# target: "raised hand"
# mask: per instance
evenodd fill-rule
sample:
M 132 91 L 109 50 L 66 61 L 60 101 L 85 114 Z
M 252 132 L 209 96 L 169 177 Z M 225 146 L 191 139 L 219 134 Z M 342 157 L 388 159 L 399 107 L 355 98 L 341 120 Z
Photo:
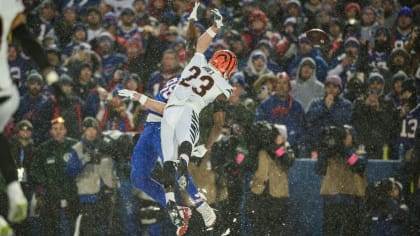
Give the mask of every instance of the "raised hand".
M 223 25 L 223 18 L 218 9 L 214 9 L 210 11 L 213 13 L 214 17 L 214 22 L 216 26 L 216 27 L 220 29 Z
M 120 89 L 122 90 L 118 90 L 118 95 L 122 97 L 127 97 L 131 99 L 133 99 L 135 94 L 137 93 L 136 91 L 125 89 Z
M 200 4 L 200 2 L 196 1 L 193 9 L 191 12 L 189 17 L 188 20 L 192 20 L 197 21 L 197 11 Z

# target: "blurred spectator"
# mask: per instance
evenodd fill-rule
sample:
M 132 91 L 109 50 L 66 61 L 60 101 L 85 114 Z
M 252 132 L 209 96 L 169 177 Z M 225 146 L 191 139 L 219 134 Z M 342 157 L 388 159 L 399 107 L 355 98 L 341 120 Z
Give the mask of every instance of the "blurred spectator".
M 341 125 L 337 126 L 327 126 L 323 128 L 320 137 L 318 148 L 319 152 L 316 167 L 316 173 L 323 176 L 321 183 L 320 192 L 323 202 L 323 218 L 322 229 L 323 235 L 339 235 L 341 231 L 345 235 L 365 235 L 363 218 L 365 214 L 363 210 L 363 199 L 365 195 L 365 190 L 367 186 L 366 170 L 367 162 L 367 158 L 363 156 L 363 152 L 353 145 L 357 142 L 356 138 L 352 132 L 351 127 Z
M 252 87 L 257 94 L 257 98 L 256 102 L 260 103 L 267 99 L 268 97 L 272 95 L 274 88 L 274 83 L 275 77 L 273 74 L 269 73 L 270 74 L 264 74 L 258 77 L 258 78 L 254 83 Z
M 391 89 L 387 95 L 386 93 L 386 99 L 392 102 L 393 105 L 395 110 L 396 109 L 399 108 L 401 104 L 402 86 L 403 82 L 408 79 L 408 78 L 407 74 L 403 71 L 399 71 L 393 75 L 392 80 Z
M 167 1 L 161 0 L 158 0 L 154 1 L 147 1 L 147 8 L 149 15 L 153 17 L 158 20 L 161 20 L 161 18 L 163 14 L 167 9 Z
M 414 17 L 412 9 L 406 6 L 405 6 L 401 8 L 400 7 L 396 21 L 396 26 L 394 32 L 392 32 L 392 39 L 393 47 L 396 49 L 403 48 L 411 36 L 414 24 L 413 23 L 413 19 Z
M 393 0 L 383 0 L 382 3 L 382 7 L 384 15 L 384 21 L 383 26 L 389 29 L 393 28 L 395 24 L 398 12 L 397 9 L 396 2 Z
M 106 32 L 102 32 L 98 37 L 98 55 L 100 56 L 101 60 L 102 69 L 101 73 L 102 79 L 101 83 L 104 86 L 108 84 L 112 76 L 113 71 L 117 68 L 122 68 L 120 67 L 126 66 L 127 60 L 127 56 L 124 54 L 116 52 L 114 48 L 114 39 L 110 33 Z
M 330 38 L 331 44 L 328 51 L 327 57 L 326 57 L 328 62 L 330 62 L 336 57 L 342 53 L 344 40 L 343 37 L 343 22 L 338 18 L 332 18 L 329 23 L 328 26 L 328 33 Z
M 10 138 L 11 148 L 11 154 L 15 161 L 16 165 L 18 169 L 18 179 L 20 183 L 26 198 L 30 200 L 32 192 L 34 190 L 33 180 L 31 174 L 31 165 L 34 161 L 34 153 L 37 147 L 34 145 L 32 137 L 33 126 L 29 120 L 21 120 L 16 124 L 15 129 L 16 133 Z M 23 232 L 29 233 L 26 227 Z
M 87 9 L 86 25 L 87 27 L 87 41 L 89 41 L 99 36 L 99 34 L 103 31 L 102 22 L 102 17 L 101 12 L 97 9 L 99 8 L 91 7 Z
M 266 39 L 261 39 L 257 44 L 255 48 L 257 50 L 261 50 L 266 55 L 267 59 L 267 68 L 273 72 L 275 74 L 276 74 L 281 71 L 282 71 L 282 67 L 273 60 L 274 53 L 274 49 L 273 46 L 270 41 Z
M 268 69 L 267 66 L 267 58 L 265 54 L 260 50 L 254 50 L 249 57 L 248 61 L 247 66 L 243 71 L 243 76 L 244 74 L 245 81 L 248 86 L 247 89 L 247 93 L 249 97 L 255 100 L 257 99 L 257 95 L 256 92 L 258 91 L 254 91 L 252 86 L 254 83 L 259 77 L 260 76 L 264 74 L 272 74 L 273 72 Z
M 118 1 L 110 0 L 105 0 L 104 2 L 106 3 L 108 8 L 110 8 L 112 12 L 114 12 L 119 18 L 126 8 L 131 8 L 130 6 L 133 4 L 134 0 L 116 0 Z
M 244 144 L 247 137 L 246 135 L 252 124 L 255 114 L 256 102 L 249 97 L 246 91 L 246 84 L 243 76 L 240 72 L 236 72 L 229 80 L 229 83 L 233 86 L 234 90 L 229 100 L 226 110 L 225 124 L 232 129 L 231 133 L 237 136 L 241 143 Z
M 15 121 L 20 121 L 24 119 L 28 119 L 32 123 L 33 127 L 33 135 L 34 143 L 38 144 L 43 141 L 47 138 L 48 128 L 48 121 L 51 120 L 52 115 L 53 111 L 53 107 L 51 99 L 42 93 L 43 80 L 42 76 L 38 72 L 34 70 L 28 75 L 27 84 L 27 93 L 23 94 L 20 99 L 20 104 L 14 116 Z
M 134 37 L 140 37 L 141 33 L 137 24 L 136 23 L 135 13 L 133 9 L 131 7 L 127 7 L 122 10 L 122 11 L 119 18 L 120 19 L 119 21 L 117 35 L 125 39 L 126 40 L 128 40 Z
M 98 86 L 95 87 L 95 88 L 91 90 L 88 96 L 86 103 L 86 117 L 88 116 L 95 117 L 100 123 L 101 129 L 102 127 L 103 129 L 102 124 L 106 119 L 103 118 L 107 116 L 109 110 L 107 109 L 108 103 L 107 99 L 108 97 L 108 92 L 105 88 Z
M 254 9 L 249 16 L 248 21 L 248 29 L 242 33 L 242 36 L 245 41 L 248 48 L 252 50 L 255 49 L 257 42 L 261 40 L 262 39 L 264 34 L 267 29 L 268 20 L 264 12 L 258 9 Z
M 12 43 L 8 45 L 8 52 L 7 57 L 9 68 L 10 75 L 12 79 L 18 88 L 21 95 L 22 94 L 26 93 L 27 74 L 34 66 L 29 59 L 25 56 L 23 54 L 17 44 Z
M 393 152 L 388 149 L 394 147 L 396 142 L 395 137 L 399 131 L 398 122 L 398 114 L 391 101 L 385 98 L 384 89 L 384 84 L 385 82 L 383 76 L 377 72 L 371 72 L 368 79 L 369 88 L 369 92 L 364 96 L 357 99 L 354 103 L 354 107 L 352 113 L 352 124 L 358 135 L 360 142 L 365 145 L 366 157 L 370 159 L 394 159 L 388 155 Z
M 99 124 L 94 117 L 86 117 L 83 121 L 83 133 L 81 139 L 71 149 L 69 154 L 66 159 L 66 163 L 65 172 L 68 177 L 76 181 L 79 200 L 79 216 L 81 219 L 78 223 L 78 227 L 76 227 L 81 235 L 103 235 L 112 232 L 110 226 L 115 213 L 114 201 L 116 190 L 119 182 L 114 170 L 112 157 L 101 152 L 102 145 L 100 145 L 101 136 Z M 105 222 L 98 225 L 97 222 Z
M 319 81 L 323 82 L 327 74 L 328 65 L 323 57 L 321 56 L 319 48 L 314 48 L 311 44 L 309 40 L 306 36 L 306 34 L 299 35 L 299 50 L 297 55 L 291 62 L 287 67 L 287 71 L 292 80 L 294 80 L 298 73 L 298 68 L 303 58 L 307 57 L 311 57 L 315 61 L 316 69 L 316 77 Z
M 369 45 L 371 49 L 374 45 L 374 44 L 376 29 L 379 25 L 377 21 L 378 18 L 377 13 L 374 8 L 370 6 L 365 6 L 362 11 L 361 22 L 360 39 L 359 40 L 364 44 L 366 44 L 366 42 L 369 42 Z
M 295 79 L 291 83 L 291 93 L 296 100 L 300 101 L 306 112 L 312 100 L 319 97 L 323 96 L 325 91 L 324 89 L 324 85 L 317 79 L 316 74 L 316 63 L 311 57 L 307 57 L 302 59 L 299 65 Z
M 40 211 L 41 218 L 43 229 L 42 235 L 71 235 L 73 232 L 73 227 L 76 222 L 76 215 L 78 206 L 77 189 L 75 182 L 66 176 L 64 171 L 69 157 L 68 153 L 77 140 L 68 137 L 65 121 L 62 117 L 55 117 L 51 122 L 50 132 L 51 138 L 40 144 L 35 154 L 35 159 L 31 166 L 31 174 L 37 186 L 36 193 L 36 198 L 37 204 L 36 211 Z
M 372 49 L 370 52 L 369 59 L 369 63 L 374 67 L 385 72 L 382 73 L 386 73 L 389 69 L 387 65 L 390 55 L 392 49 L 391 42 L 391 37 L 389 29 L 385 27 L 379 26 L 376 30 L 375 34 L 373 38 L 374 40 L 374 44 L 372 44 Z
M 274 125 L 267 122 L 258 122 L 253 125 L 254 134 L 258 144 L 251 148 L 255 150 L 249 150 L 253 154 L 257 154 L 256 160 L 258 168 L 254 171 L 250 185 L 251 194 L 249 202 L 249 212 L 250 223 L 253 225 L 252 230 L 252 234 L 273 235 L 283 235 L 288 233 L 288 228 L 289 188 L 288 170 L 293 164 L 295 157 L 293 150 L 287 141 L 287 128 L 283 125 Z
M 182 69 L 178 63 L 178 55 L 175 51 L 171 49 L 166 49 L 161 60 L 160 68 L 151 75 L 148 84 L 147 88 L 145 92 L 149 95 L 154 96 L 161 90 L 168 80 L 169 80 L 181 73 Z
M 346 124 L 350 124 L 352 109 L 352 105 L 350 101 L 340 96 L 342 88 L 342 82 L 340 76 L 328 76 L 325 82 L 325 94 L 324 96 L 313 99 L 306 113 L 307 124 L 306 125 L 308 138 L 306 144 L 309 151 L 313 151 L 317 147 L 319 140 L 320 142 L 319 136 L 322 129 L 329 126 L 342 126 Z M 315 153 L 311 153 L 312 156 Z
M 69 42 L 67 44 L 63 45 L 62 44 L 63 50 L 63 59 L 65 59 L 73 55 L 77 54 L 79 50 L 83 49 L 85 49 L 80 47 L 83 45 L 88 45 L 86 44 L 81 44 L 83 43 L 87 43 L 87 26 L 81 23 L 78 23 L 73 25 L 70 38 L 69 36 L 68 38 Z M 89 46 L 83 46 L 86 47 L 91 47 Z
M 342 80 L 343 87 L 345 87 L 348 79 L 357 72 L 360 70 L 358 62 L 361 60 L 361 47 L 360 43 L 358 39 L 354 37 L 350 37 L 345 39 L 344 46 L 344 53 L 334 58 L 331 64 L 331 68 L 328 72 L 329 75 L 339 75 Z
M 53 117 L 55 118 L 60 117 L 64 118 L 67 122 L 66 126 L 68 129 L 67 137 L 76 138 L 80 137 L 82 130 L 82 121 L 85 116 L 85 102 L 73 91 L 74 85 L 73 79 L 67 74 L 62 74 L 59 80 L 60 86 L 64 94 L 60 97 L 55 96 L 53 97 L 54 107 L 54 112 Z
M 229 45 L 230 50 L 235 53 L 236 56 L 238 61 L 238 71 L 241 71 L 246 67 L 248 58 L 248 48 L 246 44 L 241 35 L 236 31 L 231 31 L 231 33 L 227 33 L 224 35 L 226 35 L 225 40 Z M 230 36 L 226 36 L 229 35 L 230 34 Z
M 275 43 L 273 42 L 275 50 L 275 54 L 273 56 L 275 61 L 283 68 L 287 68 L 290 63 L 298 53 L 298 34 L 296 30 L 296 18 L 290 17 L 285 19 L 283 23 L 283 27 L 281 31 L 281 35 L 272 34 L 272 42 L 276 38 L 278 38 Z
M 51 0 L 47 0 L 42 2 L 36 10 L 35 10 L 33 15 L 28 15 L 28 19 L 27 22 L 29 27 L 38 41 L 41 42 L 43 41 L 45 37 L 49 36 L 51 37 L 55 37 L 54 24 L 55 19 L 57 15 L 56 8 L 55 4 Z
M 355 25 L 357 24 L 361 24 L 359 23 L 360 19 L 360 13 L 361 9 L 359 4 L 356 2 L 350 2 L 346 1 L 347 3 L 344 8 L 344 15 L 345 13 L 344 19 L 347 24 Z
M 399 71 L 404 71 L 407 75 L 411 76 L 412 74 L 412 66 L 410 65 L 411 59 L 411 55 L 403 48 L 394 48 L 391 53 L 389 57 L 388 64 L 389 71 L 391 75 L 393 75 Z
M 287 131 L 288 141 L 295 152 L 296 156 L 299 156 L 299 151 L 304 142 L 305 136 L 305 127 L 301 124 L 306 124 L 305 116 L 305 112 L 300 102 L 293 97 L 290 92 L 291 90 L 291 84 L 287 73 L 283 72 L 277 74 L 275 78 L 274 94 L 264 101 L 257 107 L 255 121 L 266 121 L 275 124 L 281 124 L 287 126 Z
M 304 25 L 305 27 L 305 17 L 301 4 L 302 3 L 298 0 L 288 0 L 287 2 L 285 16 L 290 17 L 294 17 L 296 20 L 296 30 L 299 36 L 305 30 Z
M 62 12 L 62 16 L 57 18 L 57 19 L 54 23 L 54 30 L 57 37 L 58 42 L 57 42 L 60 49 L 64 49 L 64 47 L 69 44 L 71 40 L 73 35 L 73 28 L 78 22 L 78 18 L 77 11 L 76 7 L 72 6 L 68 7 L 65 7 Z
M 75 95 L 79 97 L 84 101 L 86 101 L 86 100 L 91 89 L 92 89 L 97 85 L 96 80 L 93 76 L 93 73 L 92 68 L 90 64 L 85 63 L 80 66 L 76 75 L 73 79 L 74 84 L 73 85 L 73 91 Z
M 305 27 L 304 29 L 305 31 L 313 28 L 317 28 L 317 16 L 322 9 L 322 1 L 320 0 L 311 0 L 303 3 L 303 8 L 302 10 L 305 17 Z

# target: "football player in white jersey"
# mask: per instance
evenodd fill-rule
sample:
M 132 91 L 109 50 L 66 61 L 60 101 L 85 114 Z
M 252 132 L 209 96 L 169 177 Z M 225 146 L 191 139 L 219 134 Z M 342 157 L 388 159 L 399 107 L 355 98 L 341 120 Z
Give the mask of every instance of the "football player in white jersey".
M 1 152 L 0 161 L 0 174 L 3 175 L 7 185 L 7 194 L 9 199 L 8 220 L 11 222 L 21 222 L 26 218 L 28 204 L 18 180 L 18 175 L 16 166 L 10 152 L 9 142 L 3 133 L 5 127 L 19 105 L 19 93 L 10 76 L 7 58 L 8 48 L 8 38 L 9 34 L 19 40 L 25 53 L 31 57 L 38 65 L 44 74 L 49 85 L 55 83 L 53 87 L 57 88 L 58 75 L 49 64 L 47 57 L 43 49 L 30 34 L 25 24 L 24 10 L 24 6 L 21 0 L 0 0 L 0 22 L 1 26 L 0 31 L 0 122 L 0 148 Z M 14 233 L 5 219 L 0 215 L 0 235 L 11 235 Z
M 194 145 L 198 142 L 199 134 L 199 114 L 201 110 L 216 99 L 228 100 L 233 90 L 228 81 L 229 77 L 237 70 L 237 60 L 235 54 L 228 50 L 224 50 L 216 51 L 208 63 L 203 53 L 208 49 L 210 44 L 222 25 L 222 17 L 217 9 L 212 10 L 216 23 L 200 36 L 197 41 L 196 51 L 193 57 L 181 74 L 181 78 L 170 97 L 164 110 L 161 125 L 161 142 L 164 160 L 163 181 L 168 208 L 175 207 L 175 201 L 174 191 L 176 183 L 182 188 L 187 188 L 188 184 L 186 175 L 188 162 Z M 214 225 L 215 219 L 211 222 L 206 223 L 206 227 L 210 228 Z

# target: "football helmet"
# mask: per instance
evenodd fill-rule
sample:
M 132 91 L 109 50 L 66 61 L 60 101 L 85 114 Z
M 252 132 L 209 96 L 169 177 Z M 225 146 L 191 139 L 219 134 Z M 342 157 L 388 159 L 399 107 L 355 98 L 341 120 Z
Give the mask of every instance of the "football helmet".
M 236 56 L 232 51 L 228 50 L 219 50 L 215 52 L 211 58 L 209 63 L 217 69 L 222 75 L 225 79 L 227 79 L 236 71 L 237 67 L 237 60 Z

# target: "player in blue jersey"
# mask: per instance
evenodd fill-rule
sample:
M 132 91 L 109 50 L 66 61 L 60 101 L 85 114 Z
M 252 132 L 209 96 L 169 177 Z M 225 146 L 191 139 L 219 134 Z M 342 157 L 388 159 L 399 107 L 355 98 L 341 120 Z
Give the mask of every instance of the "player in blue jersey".
M 133 151 L 132 160 L 131 180 L 134 186 L 146 193 L 166 209 L 167 209 L 172 221 L 177 227 L 177 234 L 181 235 L 185 233 L 188 227 L 188 223 L 191 212 L 189 208 L 184 207 L 168 206 L 166 202 L 165 192 L 163 186 L 156 180 L 151 177 L 151 174 L 158 162 L 158 157 L 161 163 L 163 163 L 163 157 L 161 145 L 161 138 L 160 131 L 162 115 L 165 106 L 168 99 L 179 79 L 179 76 L 170 79 L 154 98 L 156 99 L 152 99 L 140 93 L 134 91 L 123 89 L 118 92 L 119 96 L 128 97 L 139 102 L 148 109 L 148 113 L 143 131 Z M 201 196 L 189 173 L 187 177 L 189 183 L 185 190 L 192 200 L 205 221 L 215 221 L 216 216 L 213 210 Z M 201 147 L 203 146 L 199 146 L 194 149 L 196 156 L 204 156 L 206 150 Z M 191 15 L 196 14 L 199 3 L 196 3 L 193 11 Z M 189 25 L 193 28 L 193 23 Z

